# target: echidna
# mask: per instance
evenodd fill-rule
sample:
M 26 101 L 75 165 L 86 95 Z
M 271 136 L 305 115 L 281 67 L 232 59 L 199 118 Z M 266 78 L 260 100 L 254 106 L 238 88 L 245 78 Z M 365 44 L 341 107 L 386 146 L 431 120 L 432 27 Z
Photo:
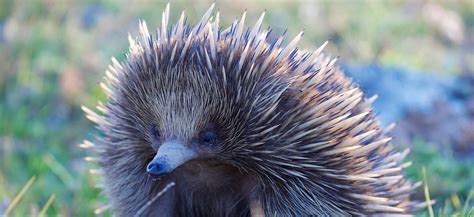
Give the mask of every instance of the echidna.
M 101 132 L 95 145 L 87 141 L 84 146 L 97 148 L 106 195 L 110 196 L 113 212 L 120 216 L 148 215 L 173 216 L 275 216 L 409 214 L 423 205 L 409 200 L 409 196 L 419 184 L 412 184 L 404 178 L 403 169 L 411 164 L 402 162 L 408 151 L 398 152 L 393 149 L 386 129 L 380 127 L 370 105 L 375 98 L 365 98 L 361 90 L 334 65 L 335 60 L 320 53 L 326 43 L 314 52 L 306 52 L 295 48 L 303 33 L 284 46 L 282 36 L 274 40 L 269 40 L 270 29 L 262 30 L 263 13 L 253 28 L 244 29 L 245 14 L 224 31 L 219 26 L 219 11 L 211 18 L 213 4 L 196 26 L 186 25 L 184 12 L 176 25 L 168 27 L 169 4 L 163 13 L 162 24 L 155 34 L 150 34 L 145 23 L 140 21 L 141 36 L 138 41 L 129 36 L 130 50 L 123 63 L 113 60 L 113 64 L 106 73 L 105 83 L 101 84 L 108 98 L 107 103 L 98 105 L 101 115 L 85 108 L 88 118 L 96 123 Z

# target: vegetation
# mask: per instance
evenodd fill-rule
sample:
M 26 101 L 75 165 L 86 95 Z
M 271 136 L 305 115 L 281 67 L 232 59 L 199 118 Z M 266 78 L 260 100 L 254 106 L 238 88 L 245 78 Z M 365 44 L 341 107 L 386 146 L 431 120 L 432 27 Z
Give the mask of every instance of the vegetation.
M 92 216 L 96 208 L 107 203 L 97 187 L 98 177 L 87 172 L 95 166 L 82 160 L 88 154 L 76 146 L 86 139 L 91 139 L 94 128 L 83 116 L 79 105 L 93 105 L 95 101 L 105 99 L 97 84 L 113 55 L 122 60 L 127 49 L 127 32 L 136 33 L 138 29 L 138 19 L 145 19 L 150 26 L 159 26 L 165 2 L 141 1 L 132 4 L 127 1 L 88 1 L 32 0 L 28 2 L 0 0 L 0 212 L 14 216 L 46 215 L 51 216 Z M 458 74 L 467 66 L 472 71 L 474 66 L 472 50 L 452 35 L 457 30 L 450 30 L 449 34 L 438 28 L 424 12 L 426 4 L 431 3 L 455 14 L 460 20 L 453 21 L 462 24 L 465 34 L 474 30 L 474 6 L 470 0 L 433 3 L 429 1 L 398 1 L 362 2 L 342 1 L 298 2 L 286 1 L 275 4 L 264 1 L 258 2 L 249 1 L 236 4 L 229 2 L 217 2 L 217 7 L 226 14 L 223 24 L 229 24 L 247 8 L 248 12 L 247 24 L 255 22 L 262 11 L 267 10 L 266 24 L 274 28 L 275 34 L 284 32 L 287 27 L 291 37 L 305 27 L 304 47 L 315 48 L 330 38 L 329 52 L 341 56 L 342 61 L 365 63 L 377 62 L 383 65 L 399 65 L 433 73 Z M 422 167 L 426 168 L 429 196 L 438 202 L 432 207 L 436 216 L 474 216 L 474 155 L 469 159 L 458 159 L 447 151 L 422 141 L 414 141 L 409 159 L 414 162 L 407 172 L 412 181 L 422 181 Z M 178 20 L 181 9 L 186 9 L 189 22 L 194 23 L 211 3 L 207 2 L 178 1 L 172 3 L 172 22 Z M 421 187 L 416 197 L 424 201 L 425 195 Z M 422 215 L 429 215 L 426 210 Z

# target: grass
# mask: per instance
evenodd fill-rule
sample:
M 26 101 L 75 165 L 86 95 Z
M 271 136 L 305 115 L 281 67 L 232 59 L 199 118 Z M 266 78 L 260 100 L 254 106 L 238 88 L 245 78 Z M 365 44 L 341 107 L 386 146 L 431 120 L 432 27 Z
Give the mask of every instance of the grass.
M 0 0 L 0 212 L 12 216 L 94 216 L 94 210 L 107 202 L 96 187 L 98 178 L 88 172 L 93 166 L 82 159 L 88 154 L 76 145 L 91 137 L 95 129 L 83 116 L 79 105 L 91 105 L 104 98 L 97 83 L 103 75 L 111 56 L 115 56 L 120 60 L 127 49 L 127 32 L 137 32 L 138 17 L 146 20 L 150 26 L 159 26 L 164 2 L 142 2 L 130 5 L 127 1 L 87 1 L 32 0 L 27 2 Z M 419 6 L 401 1 L 348 3 L 344 1 L 308 3 L 302 2 L 282 2 L 270 5 L 266 2 L 249 2 L 239 5 L 217 2 L 217 7 L 226 14 L 222 23 L 229 24 L 248 7 L 248 24 L 255 22 L 262 11 L 267 10 L 266 22 L 279 34 L 288 28 L 288 35 L 293 36 L 305 27 L 304 47 L 316 48 L 327 39 L 331 39 L 330 53 L 340 55 L 343 60 L 361 62 L 377 61 L 383 64 L 394 64 L 443 73 L 459 73 L 459 59 L 463 48 L 443 39 L 442 34 L 426 23 L 421 15 Z M 412 147 L 410 158 L 414 165 L 407 170 L 408 177 L 414 181 L 422 180 L 422 167 L 426 168 L 427 178 L 425 182 L 430 188 L 430 198 L 438 201 L 432 208 L 434 216 L 472 216 L 474 202 L 473 198 L 474 162 L 466 160 L 459 160 L 430 144 L 418 140 Z M 191 22 L 204 12 L 210 3 L 177 1 L 171 5 L 172 22 L 176 21 L 181 10 L 185 8 Z M 466 27 L 472 29 L 474 25 L 473 7 L 470 1 L 440 2 L 443 7 L 453 11 L 460 16 Z M 414 196 L 420 200 L 425 200 L 421 190 Z
M 30 179 L 17 195 L 15 197 L 12 201 L 7 208 L 4 213 L 5 216 L 7 216 L 12 212 L 15 207 L 20 201 L 31 186 L 34 182 L 36 179 L 36 177 L 34 176 L 30 178 Z
M 52 194 L 48 200 L 39 213 L 38 216 L 42 217 L 46 216 L 46 213 L 48 209 L 54 201 L 56 197 L 55 194 Z
M 423 180 L 424 184 L 424 195 L 416 194 L 414 197 L 421 201 L 425 201 L 436 200 L 436 203 L 430 208 L 418 214 L 428 216 L 470 216 L 474 210 L 474 202 L 472 199 L 474 192 L 474 187 L 473 183 L 474 177 L 474 159 L 468 159 L 460 161 L 448 156 L 440 154 L 441 152 L 435 145 L 426 143 L 422 141 L 416 141 L 412 147 L 412 152 L 409 156 L 409 160 L 413 162 L 412 166 L 408 168 L 406 172 L 408 177 L 412 180 Z

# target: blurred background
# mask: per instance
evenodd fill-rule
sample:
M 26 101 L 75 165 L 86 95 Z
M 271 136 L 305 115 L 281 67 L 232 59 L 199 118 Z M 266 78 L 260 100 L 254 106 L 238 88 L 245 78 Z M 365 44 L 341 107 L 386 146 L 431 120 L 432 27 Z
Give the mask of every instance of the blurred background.
M 424 184 L 429 188 L 429 196 L 437 201 L 433 208 L 436 215 L 472 216 L 474 200 L 474 68 L 474 4 L 472 0 L 431 1 L 427 0 L 397 1 L 357 1 L 349 0 L 327 1 L 217 1 L 216 6 L 221 12 L 222 25 L 228 25 L 247 9 L 247 25 L 253 25 L 263 10 L 267 11 L 264 23 L 274 29 L 274 35 L 288 30 L 286 42 L 304 28 L 306 32 L 299 48 L 315 49 L 329 39 L 330 43 L 326 51 L 333 56 L 340 56 L 339 63 L 349 76 L 358 82 L 368 96 L 378 94 L 375 109 L 384 127 L 395 121 L 397 125 L 393 131 L 394 139 L 399 149 L 412 148 L 408 159 L 414 163 L 407 171 L 410 181 L 422 181 L 422 168 L 426 169 L 427 180 Z M 82 159 L 88 154 L 76 146 L 86 139 L 93 139 L 94 127 L 84 117 L 79 105 L 91 107 L 99 100 L 105 99 L 98 85 L 113 55 L 121 61 L 128 48 L 127 33 L 137 34 L 139 18 L 145 20 L 150 28 L 160 26 L 162 11 L 167 2 L 155 1 L 114 1 L 110 0 L 92 1 L 35 0 L 25 1 L 0 0 L 0 214 L 7 212 L 14 216 L 32 216 L 45 213 L 51 216 L 90 216 L 107 200 L 96 186 L 97 176 L 88 173 L 92 165 Z M 181 10 L 185 9 L 189 23 L 195 23 L 210 5 L 212 1 L 173 1 L 171 5 L 171 24 L 178 20 Z M 420 200 L 426 200 L 422 186 L 414 196 Z M 428 215 L 426 210 L 419 215 Z

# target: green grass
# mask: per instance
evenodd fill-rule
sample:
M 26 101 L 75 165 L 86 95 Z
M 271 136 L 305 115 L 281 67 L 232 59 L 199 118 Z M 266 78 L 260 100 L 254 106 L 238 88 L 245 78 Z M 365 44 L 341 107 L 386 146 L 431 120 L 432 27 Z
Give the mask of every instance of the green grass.
M 423 180 L 425 187 L 429 186 L 429 197 L 437 201 L 433 208 L 435 216 L 470 216 L 474 210 L 474 201 L 472 198 L 474 195 L 474 187 L 473 183 L 474 177 L 474 159 L 467 159 L 460 161 L 451 156 L 444 155 L 435 145 L 417 141 L 412 146 L 412 152 L 409 156 L 409 160 L 414 164 L 406 170 L 408 178 L 412 180 Z M 425 200 L 425 195 L 420 192 L 414 197 L 421 201 Z M 423 179 L 423 169 L 426 173 L 427 179 Z M 428 210 L 425 210 L 422 215 L 428 215 Z
M 51 1 L 32 0 L 28 2 L 0 0 L 0 26 L 4 27 L 0 36 L 0 213 L 4 212 L 18 198 L 9 211 L 12 216 L 44 215 L 49 216 L 93 216 L 95 209 L 107 201 L 95 187 L 99 179 L 87 171 L 94 166 L 82 160 L 88 154 L 76 145 L 91 137 L 95 129 L 83 116 L 79 105 L 91 105 L 104 98 L 97 84 L 110 61 L 112 55 L 121 60 L 127 48 L 127 32 L 137 33 L 139 18 L 145 19 L 150 26 L 159 26 L 164 2 L 145 2 L 138 4 L 130 4 L 126 1 Z M 331 2 L 325 1 L 306 5 L 289 1 L 276 4 L 249 1 L 235 6 L 227 2 L 217 2 L 217 7 L 226 15 L 222 23 L 229 24 L 247 8 L 249 25 L 255 22 L 262 11 L 267 10 L 266 25 L 274 26 L 275 32 L 282 32 L 287 28 L 291 37 L 305 27 L 305 35 L 302 47 L 316 48 L 326 40 L 331 39 L 329 51 L 347 61 L 364 62 L 378 61 L 384 64 L 394 64 L 440 72 L 460 73 L 456 62 L 461 53 L 461 48 L 443 40 L 437 31 L 424 22 L 415 4 L 398 1 L 349 3 L 342 1 Z M 414 144 L 410 158 L 414 165 L 407 170 L 409 178 L 414 181 L 422 180 L 421 167 L 426 168 L 431 198 L 438 200 L 433 209 L 436 216 L 472 216 L 474 168 L 472 161 L 462 161 L 446 155 L 434 145 L 420 142 Z M 181 9 L 185 9 L 192 24 L 211 3 L 178 1 L 171 5 L 172 22 L 177 20 Z M 455 11 L 472 31 L 474 20 L 472 3 L 468 0 L 455 2 L 448 1 L 440 3 L 446 8 Z M 101 12 L 88 23 L 82 22 L 87 13 L 96 9 Z M 421 188 L 415 198 L 425 200 Z M 23 194 L 18 193 L 26 186 Z M 407 8 L 415 10 L 412 14 Z

